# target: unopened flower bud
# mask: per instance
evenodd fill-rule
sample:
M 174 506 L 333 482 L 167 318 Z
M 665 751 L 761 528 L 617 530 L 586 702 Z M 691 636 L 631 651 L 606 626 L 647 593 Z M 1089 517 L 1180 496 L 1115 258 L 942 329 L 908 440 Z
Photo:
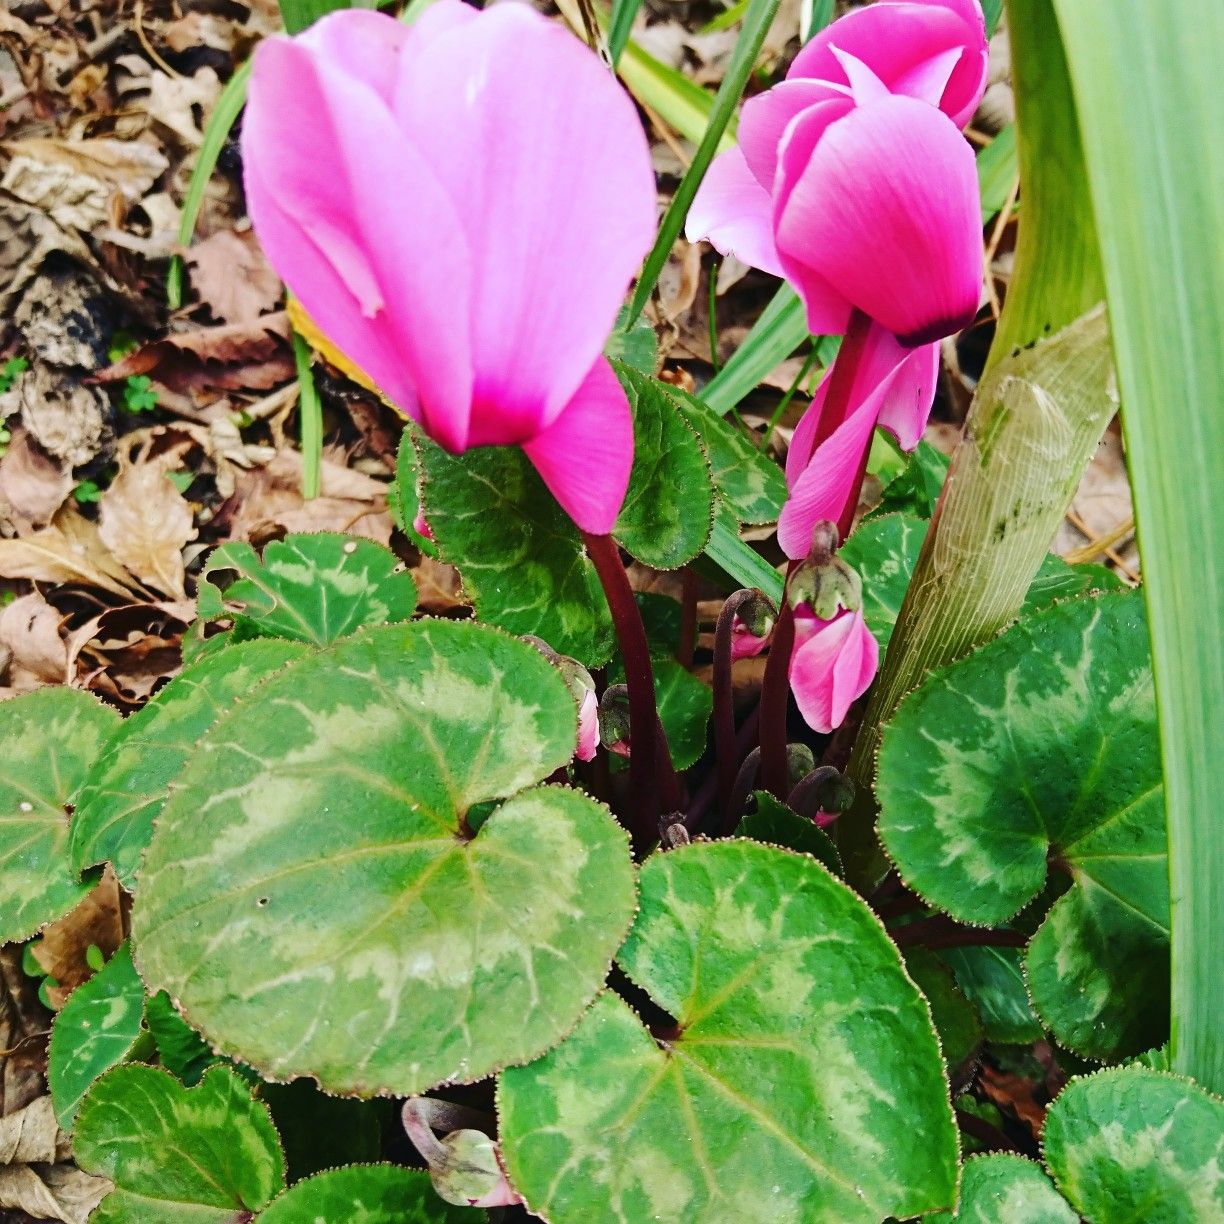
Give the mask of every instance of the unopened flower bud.
M 619 684 L 607 687 L 599 704 L 598 715 L 599 741 L 611 752 L 624 757 L 629 756 L 629 742 L 630 724 L 627 685 Z
M 820 620 L 832 620 L 840 610 L 856 611 L 862 606 L 862 585 L 858 573 L 834 553 L 839 539 L 836 526 L 829 521 L 821 521 L 814 526 L 812 548 L 807 558 L 792 573 L 787 586 L 787 597 L 794 608 L 806 604 Z
M 765 648 L 776 621 L 777 609 L 761 591 L 753 591 L 750 596 L 737 605 L 732 625 L 731 658 L 735 660 L 757 656 Z

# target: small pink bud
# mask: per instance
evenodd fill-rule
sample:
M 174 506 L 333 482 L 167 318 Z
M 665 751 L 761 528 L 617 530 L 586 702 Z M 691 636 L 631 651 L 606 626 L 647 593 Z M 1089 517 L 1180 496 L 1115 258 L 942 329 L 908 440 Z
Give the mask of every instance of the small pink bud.
M 599 704 L 593 689 L 586 691 L 580 702 L 578 721 L 578 737 L 576 755 L 579 760 L 588 761 L 593 759 L 599 744 Z

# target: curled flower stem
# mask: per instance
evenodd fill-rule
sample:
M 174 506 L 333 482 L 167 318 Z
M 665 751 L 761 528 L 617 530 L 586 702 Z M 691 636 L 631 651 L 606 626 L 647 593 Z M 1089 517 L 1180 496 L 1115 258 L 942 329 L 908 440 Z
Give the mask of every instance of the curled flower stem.
M 752 588 L 734 592 L 725 602 L 716 623 L 713 665 L 713 705 L 717 790 L 723 816 L 723 829 L 726 834 L 736 815 L 731 806 L 731 795 L 738 762 L 735 746 L 736 733 L 734 715 L 732 680 L 732 647 L 734 622 L 739 608 L 758 595 Z
M 789 692 L 789 663 L 794 644 L 795 629 L 793 608 L 785 594 L 772 636 L 762 686 L 760 729 L 760 764 L 761 786 L 781 801 L 785 801 L 789 781 L 787 766 L 787 715 Z
M 630 710 L 630 826 L 639 852 L 644 853 L 657 839 L 657 826 L 661 798 L 669 810 L 678 805 L 679 787 L 666 742 L 659 729 L 652 664 L 645 629 L 615 542 L 610 535 L 595 535 L 583 532 L 584 542 L 594 564 L 610 608 L 625 668 Z

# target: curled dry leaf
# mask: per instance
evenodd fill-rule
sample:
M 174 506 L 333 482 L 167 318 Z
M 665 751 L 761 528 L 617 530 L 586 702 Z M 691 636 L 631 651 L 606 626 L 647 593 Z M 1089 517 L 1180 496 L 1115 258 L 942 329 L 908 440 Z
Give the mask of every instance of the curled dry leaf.
M 167 158 L 152 144 L 108 138 L 77 140 L 35 138 L 5 143 L 2 147 L 10 159 L 0 185 L 15 197 L 46 212 L 60 227 L 89 232 L 111 220 L 116 196 L 127 208 L 139 200 L 168 168 Z
M 63 1224 L 85 1224 L 91 1212 L 112 1187 L 107 1179 L 86 1174 L 69 1163 L 71 1147 L 67 1137 L 58 1127 L 50 1096 L 41 1096 L 20 1111 L 0 1119 L 0 1209 L 19 1211 L 38 1219 L 59 1221 Z
M 121 381 L 130 376 L 147 374 L 175 391 L 187 391 L 203 387 L 264 390 L 286 380 L 294 373 L 287 318 L 283 311 L 252 321 L 174 334 L 146 345 L 96 375 L 99 382 Z
M 109 446 L 112 435 L 110 425 L 111 408 L 104 394 L 71 374 L 38 361 L 9 392 L 16 395 L 22 421 L 29 433 L 47 453 L 70 467 L 82 466 L 92 461 Z
M 0 197 L 0 311 L 8 312 L 12 304 L 34 278 L 48 256 L 55 252 L 62 252 L 87 266 L 96 266 L 94 257 L 79 234 L 62 228 L 43 210 L 16 200 Z
M 196 617 L 194 600 L 135 603 L 107 609 L 70 633 L 67 644 L 68 659 L 77 684 L 122 706 L 135 706 L 144 701 L 160 683 L 176 673 L 181 666 L 182 638 L 188 624 Z
M 0 532 L 19 534 L 46 525 L 63 504 L 71 491 L 73 484 L 71 473 L 62 462 L 54 459 L 36 444 L 27 430 L 19 428 L 13 431 L 12 439 L 0 460 Z M 0 399 L 0 416 L 4 415 L 4 402 Z
M 169 479 L 164 465 L 159 461 L 125 462 L 99 501 L 99 537 L 114 556 L 144 585 L 177 599 L 186 599 L 183 547 L 197 535 L 190 505 Z
M 64 506 L 48 526 L 21 538 L 0 541 L 0 577 L 18 578 L 55 583 L 78 584 L 106 591 L 124 598 L 131 598 L 135 585 L 133 579 L 101 540 L 97 527 L 69 504 Z
M 275 306 L 283 291 L 280 279 L 271 268 L 251 231 L 222 230 L 192 247 L 185 257 L 191 268 L 191 282 L 200 298 L 216 317 L 228 323 L 251 323 Z
M 67 646 L 61 634 L 62 616 L 37 591 L 16 600 L 0 611 L 0 674 L 4 671 L 7 656 L 7 686 L 18 690 L 29 689 L 45 684 L 67 683 L 69 658 Z

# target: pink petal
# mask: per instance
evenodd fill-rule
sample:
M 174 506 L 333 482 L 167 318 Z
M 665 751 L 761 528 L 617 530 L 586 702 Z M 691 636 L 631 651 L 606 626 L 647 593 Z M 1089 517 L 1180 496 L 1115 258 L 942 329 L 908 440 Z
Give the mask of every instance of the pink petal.
M 308 50 L 319 61 L 346 75 L 361 81 L 372 89 L 389 105 L 398 75 L 400 54 L 413 35 L 408 26 L 384 14 L 368 10 L 352 9 L 333 12 L 322 17 L 294 40 L 297 45 Z M 442 0 L 442 6 L 450 8 L 450 0 Z
M 578 717 L 578 736 L 575 756 L 580 760 L 589 761 L 593 759 L 599 744 L 598 700 L 593 690 L 587 690 L 580 703 Z
M 867 334 L 850 389 L 851 405 L 873 398 L 878 407 L 877 424 L 892 431 L 902 449 L 912 450 L 922 436 L 931 410 L 939 368 L 939 347 L 937 343 L 914 349 L 905 348 L 883 328 L 873 326 Z M 832 365 L 822 379 L 811 402 L 794 433 L 786 458 L 787 485 L 793 487 L 811 460 L 830 382 Z
M 973 151 L 943 113 L 916 99 L 894 96 L 857 109 L 828 126 L 814 108 L 792 123 L 783 152 L 783 173 L 798 175 L 784 201 L 779 194 L 778 247 L 784 266 L 793 263 L 809 270 L 912 348 L 967 327 L 976 315 L 982 280 L 982 251 L 978 186 Z M 819 128 L 817 144 L 804 129 Z
M 819 103 L 846 97 L 849 91 L 847 86 L 832 85 L 824 81 L 791 78 L 744 102 L 737 132 L 740 149 L 751 173 L 766 191 L 772 191 L 775 183 L 780 144 L 788 126 L 798 115 Z
M 591 368 L 577 392 L 556 420 L 536 437 L 524 443 L 523 449 L 550 490 L 580 529 L 595 534 L 611 533 L 627 490 L 634 449 L 632 416 L 627 397 L 606 359 L 600 357 Z
M 787 457 L 786 472 L 790 495 L 779 519 L 778 536 L 781 547 L 793 560 L 805 557 L 810 549 L 812 529 L 822 519 L 838 521 L 857 488 L 858 477 L 869 450 L 872 432 L 877 425 L 890 429 L 903 449 L 912 449 L 921 438 L 933 401 L 939 369 L 939 344 L 909 350 L 878 325 L 867 333 L 850 388 L 851 411 L 845 421 L 818 447 L 815 442 L 834 367 L 828 370 L 795 433 Z
M 376 90 L 332 64 L 307 43 L 271 37 L 257 47 L 243 134 L 247 205 L 264 252 L 287 285 L 329 338 L 441 444 L 456 451 L 465 446 L 472 379 L 470 345 L 462 321 L 469 306 L 471 268 L 466 243 L 447 195 L 400 131 Z M 332 41 L 344 21 L 357 17 L 363 39 L 375 15 L 351 10 L 331 17 L 323 34 Z M 379 190 L 370 191 L 370 166 L 379 167 Z
M 773 235 L 773 207 L 769 192 L 752 176 L 741 149 L 733 148 L 717 156 L 710 165 L 689 211 L 686 223 L 686 236 L 691 243 L 705 238 L 723 255 L 732 254 L 745 263 L 774 275 L 782 275 Z
M 731 656 L 732 661 L 759 656 L 768 644 L 770 639 L 770 633 L 763 636 L 754 636 L 745 625 L 736 617 L 732 623 Z
M 866 64 L 892 93 L 909 93 L 937 104 L 959 128 L 970 120 L 985 89 L 988 53 L 983 15 L 978 0 L 911 0 L 895 3 L 886 0 L 854 10 L 816 35 L 799 53 L 788 72 L 788 79 L 816 78 L 836 84 L 849 83 L 832 49 L 836 47 Z M 928 96 L 933 82 L 944 69 L 937 69 L 933 77 L 923 69 L 928 62 L 947 55 L 956 51 L 956 62 L 938 96 Z
M 441 33 L 404 63 L 395 99 L 396 117 L 451 198 L 471 248 L 475 278 L 469 334 L 475 368 L 472 439 L 481 443 L 523 443 L 557 418 L 578 389 L 604 345 L 630 281 L 654 238 L 657 204 L 649 148 L 634 105 L 600 60 L 569 32 L 520 3 L 495 5 L 461 27 Z
M 779 258 L 786 276 L 804 302 L 810 331 L 814 334 L 842 334 L 847 328 L 851 305 L 843 293 L 802 257 L 804 247 L 792 251 L 778 240 L 782 233 L 780 226 L 785 217 L 794 191 L 800 187 L 820 141 L 828 130 L 854 110 L 852 98 L 844 97 L 820 103 L 803 111 L 790 122 L 779 146 L 778 167 L 774 191 L 774 229 Z
M 878 413 L 875 397 L 869 397 L 832 434 L 816 451 L 793 485 L 779 518 L 777 533 L 779 544 L 788 557 L 798 561 L 805 558 L 811 549 L 813 528 L 822 520 L 839 521 L 847 505 L 859 487 L 859 476 L 867 457 Z
M 904 353 L 901 363 L 895 368 L 882 392 L 877 425 L 890 431 L 903 451 L 913 450 L 921 439 L 928 422 L 937 384 L 940 365 L 940 347 L 937 341 Z
M 800 712 L 810 727 L 818 733 L 829 733 L 843 722 L 851 704 L 869 688 L 878 666 L 878 644 L 864 623 L 861 610 L 841 613 L 831 621 L 820 621 L 803 608 L 796 612 L 796 639 L 789 670 L 791 686 Z

